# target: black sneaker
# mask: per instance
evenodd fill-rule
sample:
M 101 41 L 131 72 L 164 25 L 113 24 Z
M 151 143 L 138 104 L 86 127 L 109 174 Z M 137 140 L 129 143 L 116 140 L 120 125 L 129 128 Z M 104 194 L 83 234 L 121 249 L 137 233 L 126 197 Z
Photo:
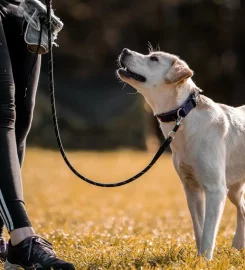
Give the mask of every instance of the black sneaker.
M 0 239 L 0 261 L 4 262 L 6 260 L 7 254 L 7 247 L 6 243 L 5 238 L 1 236 Z
M 15 270 L 19 269 L 32 270 L 42 269 L 49 270 L 53 269 L 56 270 L 75 270 L 73 264 L 66 262 L 57 258 L 51 243 L 39 236 L 35 235 L 27 238 L 22 242 L 16 246 L 12 246 L 11 241 L 9 241 L 8 248 L 8 252 L 7 259 L 4 265 L 4 270 Z

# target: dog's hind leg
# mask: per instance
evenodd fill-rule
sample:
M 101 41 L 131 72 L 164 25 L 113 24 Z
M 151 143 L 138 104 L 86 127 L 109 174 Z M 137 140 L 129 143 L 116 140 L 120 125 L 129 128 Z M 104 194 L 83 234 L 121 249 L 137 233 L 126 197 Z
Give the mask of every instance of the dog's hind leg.
M 203 229 L 204 217 L 205 213 L 204 194 L 203 190 L 199 184 L 192 181 L 194 180 L 190 179 L 186 179 L 184 187 L 186 195 L 188 205 L 192 219 L 194 230 L 197 248 L 199 253 L 200 251 L 201 245 L 201 241 Z
M 241 182 L 233 185 L 229 188 L 228 197 L 232 203 L 236 206 L 237 210 L 237 222 L 236 231 L 233 239 L 232 246 L 235 248 L 239 249 L 243 249 L 245 246 L 245 201 L 243 196 L 244 194 L 244 182 Z

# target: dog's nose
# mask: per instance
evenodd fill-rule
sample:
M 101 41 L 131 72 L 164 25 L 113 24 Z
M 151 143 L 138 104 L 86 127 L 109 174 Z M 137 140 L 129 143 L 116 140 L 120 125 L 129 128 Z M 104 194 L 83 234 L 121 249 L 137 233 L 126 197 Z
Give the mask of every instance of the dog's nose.
M 124 48 L 122 52 L 123 55 L 130 55 L 131 53 L 129 52 L 131 51 L 126 48 Z

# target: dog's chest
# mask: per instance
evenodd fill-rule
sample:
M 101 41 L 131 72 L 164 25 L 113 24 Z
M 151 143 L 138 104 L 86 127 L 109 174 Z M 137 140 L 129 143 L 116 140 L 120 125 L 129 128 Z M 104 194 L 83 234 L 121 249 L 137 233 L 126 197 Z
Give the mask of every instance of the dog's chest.
M 193 167 L 186 162 L 183 161 L 179 159 L 179 156 L 173 153 L 173 163 L 176 170 L 184 186 L 189 185 L 194 186 L 199 185 L 198 181 L 197 181 Z
M 170 145 L 170 147 L 173 153 L 174 152 L 185 151 L 186 141 L 186 137 L 183 131 L 184 128 L 186 128 L 182 125 L 181 124 L 178 130 L 175 134 L 171 134 L 174 138 Z M 160 128 L 165 138 L 167 138 L 170 134 L 170 133 L 173 129 L 175 125 L 174 123 L 160 123 Z

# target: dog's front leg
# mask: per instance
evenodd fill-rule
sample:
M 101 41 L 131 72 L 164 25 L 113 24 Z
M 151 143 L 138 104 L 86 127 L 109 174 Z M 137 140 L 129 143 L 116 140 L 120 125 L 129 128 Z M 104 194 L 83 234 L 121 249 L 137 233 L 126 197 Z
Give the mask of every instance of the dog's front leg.
M 185 192 L 188 206 L 191 216 L 195 235 L 196 245 L 199 253 L 200 253 L 201 241 L 203 230 L 205 211 L 204 195 L 203 188 L 197 180 L 193 171 L 192 167 L 180 162 L 179 161 L 179 157 L 173 152 L 173 163 L 178 174 L 182 182 Z
M 198 248 L 198 252 L 200 252 L 201 246 L 201 240 L 203 232 L 204 219 L 205 213 L 204 194 L 203 190 L 199 184 L 192 181 L 194 180 L 191 179 L 187 179 L 187 181 L 185 181 L 184 187 L 186 195 L 188 206 L 191 216 L 195 235 L 197 250 Z
M 206 205 L 205 218 L 202 239 L 201 244 L 200 255 L 204 255 L 207 259 L 212 259 L 215 242 L 220 221 L 224 208 L 226 197 L 227 192 L 226 187 L 225 185 L 220 183 L 220 185 L 213 185 L 210 187 L 205 187 L 204 189 L 206 197 Z M 224 183 L 224 181 L 220 182 Z

